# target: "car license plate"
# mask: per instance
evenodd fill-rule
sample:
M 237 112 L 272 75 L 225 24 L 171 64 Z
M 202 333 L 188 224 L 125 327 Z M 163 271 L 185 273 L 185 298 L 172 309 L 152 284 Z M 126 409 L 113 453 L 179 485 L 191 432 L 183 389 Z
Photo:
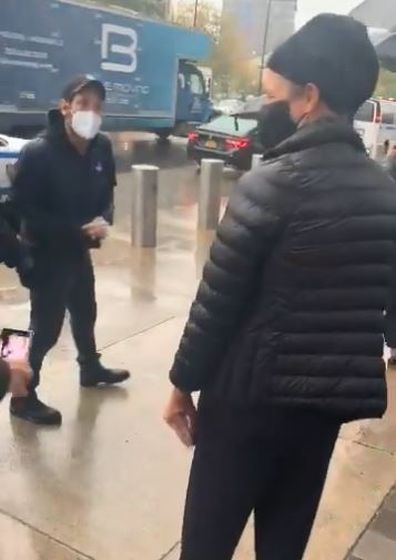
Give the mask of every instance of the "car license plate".
M 205 146 L 210 149 L 216 149 L 217 147 L 217 142 L 213 140 L 207 140 Z

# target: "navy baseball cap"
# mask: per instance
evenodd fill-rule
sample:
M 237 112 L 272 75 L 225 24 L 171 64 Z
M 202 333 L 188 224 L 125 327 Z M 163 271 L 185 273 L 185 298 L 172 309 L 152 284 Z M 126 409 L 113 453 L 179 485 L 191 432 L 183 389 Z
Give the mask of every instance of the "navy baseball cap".
M 92 76 L 88 75 L 81 75 L 74 78 L 64 89 L 61 98 L 69 102 L 73 100 L 76 95 L 88 89 L 96 91 L 102 100 L 105 101 L 106 97 L 106 90 L 103 83 L 99 80 Z

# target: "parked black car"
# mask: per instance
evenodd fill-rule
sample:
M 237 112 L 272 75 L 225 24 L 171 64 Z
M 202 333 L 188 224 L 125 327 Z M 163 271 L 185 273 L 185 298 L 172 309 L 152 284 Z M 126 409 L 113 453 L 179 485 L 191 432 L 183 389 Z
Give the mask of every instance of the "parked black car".
M 189 157 L 195 160 L 199 164 L 203 158 L 211 158 L 224 160 L 225 164 L 242 170 L 250 169 L 253 154 L 264 152 L 259 140 L 258 125 L 258 119 L 256 115 L 248 114 L 249 115 L 240 114 L 238 115 L 222 115 L 190 132 L 188 139 L 188 145 L 187 149 Z

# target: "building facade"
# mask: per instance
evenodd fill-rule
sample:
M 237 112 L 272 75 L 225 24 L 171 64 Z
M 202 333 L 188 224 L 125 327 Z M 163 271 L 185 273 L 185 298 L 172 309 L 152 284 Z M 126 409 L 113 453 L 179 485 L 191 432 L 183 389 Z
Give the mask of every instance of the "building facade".
M 366 0 L 358 5 L 351 13 L 350 15 L 368 26 L 370 37 L 375 46 L 382 65 L 384 67 L 392 72 L 396 72 L 396 0 Z
M 166 19 L 172 21 L 176 18 L 177 12 L 177 0 L 165 0 L 165 8 L 164 10 L 166 15 Z
M 295 26 L 295 19 L 297 8 L 297 0 L 223 0 L 223 15 L 235 18 L 235 22 L 242 37 L 246 42 L 246 47 L 253 57 L 257 56 L 261 56 L 264 46 L 267 53 L 271 51 L 290 36 L 294 32 Z M 269 10 L 268 31 L 266 34 L 268 11 Z
M 373 28 L 390 30 L 396 30 L 396 0 L 366 0 L 360 4 L 349 14 L 369 27 Z

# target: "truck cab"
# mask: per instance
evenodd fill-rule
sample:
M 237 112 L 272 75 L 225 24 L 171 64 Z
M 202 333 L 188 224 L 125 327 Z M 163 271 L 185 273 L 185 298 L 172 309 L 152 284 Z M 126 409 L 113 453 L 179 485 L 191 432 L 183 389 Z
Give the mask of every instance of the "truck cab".
M 208 121 L 211 111 L 211 103 L 203 74 L 198 67 L 191 63 L 182 61 L 179 66 L 177 103 L 176 116 L 176 126 L 180 131 L 180 123 L 188 123 L 190 128 Z

